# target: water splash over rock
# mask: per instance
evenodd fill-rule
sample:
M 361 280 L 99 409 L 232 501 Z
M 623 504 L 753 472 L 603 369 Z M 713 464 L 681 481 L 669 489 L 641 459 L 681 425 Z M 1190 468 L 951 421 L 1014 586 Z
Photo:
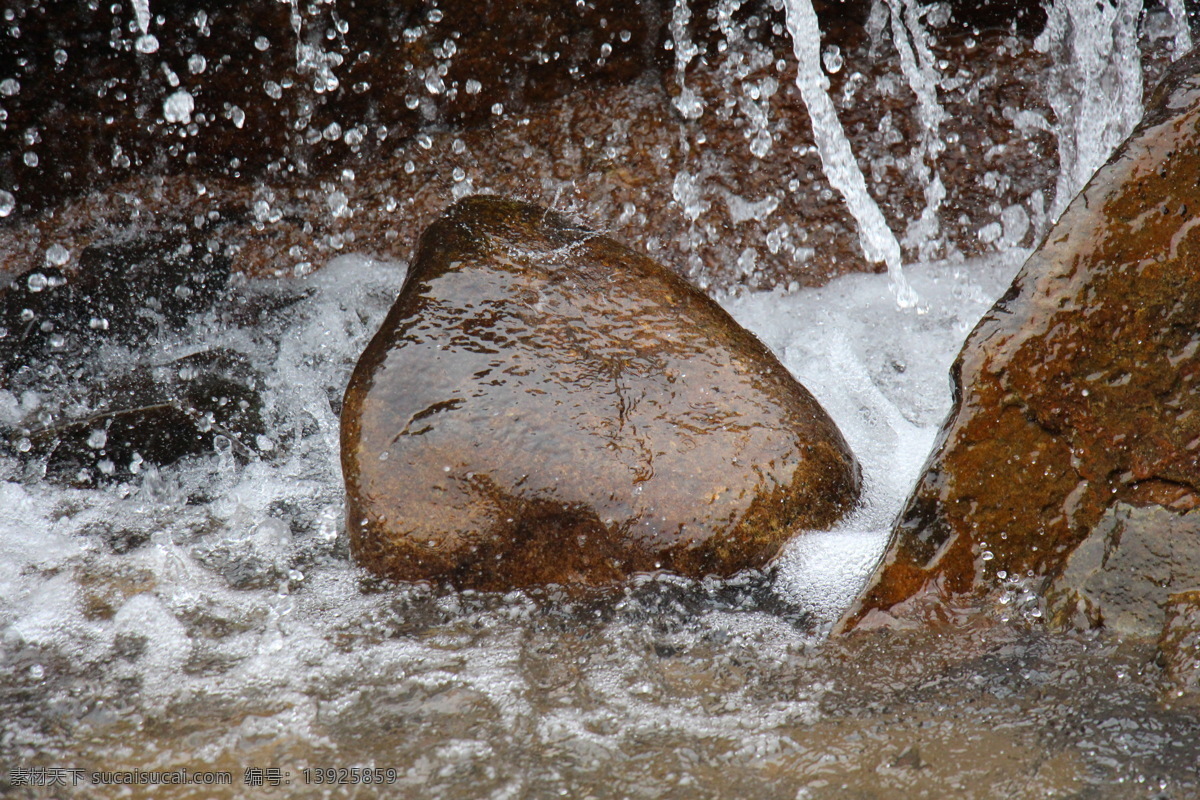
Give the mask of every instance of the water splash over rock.
M 895 531 L 892 547 L 861 600 L 846 618 L 851 625 L 929 597 L 992 592 L 1007 576 L 1052 579 L 1061 574 L 1068 558 L 1115 503 L 1162 507 L 1178 513 L 1200 506 L 1200 232 L 1196 175 L 1200 173 L 1200 55 L 1193 54 L 1172 66 L 1139 127 L 1069 207 L 1003 297 L 970 336 L 953 370 L 957 401 L 926 471 Z

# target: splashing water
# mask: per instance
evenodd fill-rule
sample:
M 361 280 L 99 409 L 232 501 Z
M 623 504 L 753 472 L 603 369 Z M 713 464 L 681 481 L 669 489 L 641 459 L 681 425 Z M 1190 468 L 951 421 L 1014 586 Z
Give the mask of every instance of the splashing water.
M 796 83 L 811 118 L 813 134 L 825 173 L 832 186 L 842 194 L 858 226 L 861 247 L 870 262 L 886 264 L 897 302 L 901 307 L 910 308 L 917 304 L 918 297 L 904 276 L 899 243 L 887 223 L 878 205 L 867 191 L 865 179 L 858 165 L 828 93 L 829 81 L 823 72 L 818 22 L 811 0 L 787 0 L 785 6 L 788 29 L 791 35 L 798 68 Z
M 231 791 L 179 786 L 169 797 L 203 800 L 244 795 L 247 768 L 280 768 L 291 773 L 288 797 L 364 796 L 362 786 L 315 785 L 314 767 L 381 767 L 393 794 L 452 798 L 1195 797 L 1200 747 L 1192 711 L 1163 707 L 1153 645 L 1060 635 L 1027 624 L 1026 606 L 1036 610 L 1036 593 L 1014 580 L 1010 603 L 1014 624 L 947 634 L 825 640 L 821 634 L 855 595 L 883 547 L 951 403 L 946 373 L 963 337 L 1002 291 L 1027 252 L 1014 248 L 1020 236 L 996 238 L 999 255 L 967 262 L 909 263 L 901 271 L 900 246 L 870 196 L 820 71 L 846 71 L 855 53 L 828 46 L 821 53 L 809 0 L 787 5 L 789 27 L 823 166 L 858 221 L 863 251 L 888 265 L 900 301 L 920 295 L 924 315 L 905 313 L 886 291 L 884 275 L 852 274 L 818 289 L 751 292 L 721 300 L 824 404 L 863 464 L 863 504 L 833 530 L 799 534 L 769 569 L 723 581 L 641 576 L 605 602 L 515 591 L 502 597 L 423 586 L 380 586 L 353 565 L 340 524 L 345 501 L 338 467 L 338 402 L 350 369 L 404 280 L 404 266 L 359 255 L 296 264 L 295 279 L 244 282 L 225 308 L 128 346 L 98 339 L 89 358 L 158 369 L 200 349 L 225 348 L 244 356 L 257 376 L 264 430 L 254 437 L 254 458 L 235 457 L 227 437 L 214 437 L 212 449 L 169 465 L 145 466 L 137 455 L 126 479 L 99 488 L 71 488 L 28 475 L 14 454 L 0 451 L 0 794 L 41 798 L 10 783 L 14 767 L 229 770 L 235 775 Z M 1060 0 L 1041 45 L 1061 55 L 1055 104 L 1062 153 L 1072 156 L 1059 175 L 1065 197 L 1137 114 L 1125 62 L 1135 7 L 1124 4 L 1125 14 Z M 953 225 L 938 195 L 938 169 L 957 112 L 935 76 L 927 32 L 940 27 L 916 0 L 877 3 L 900 64 L 891 84 L 910 89 L 917 140 L 898 147 L 903 168 L 924 185 L 927 220 Z M 313 80 L 293 92 L 330 87 L 338 61 L 315 33 L 341 30 L 329 4 L 292 4 L 297 62 Z M 718 204 L 707 187 L 727 177 L 714 153 L 697 147 L 688 164 L 667 179 L 668 191 L 694 230 Z M 780 221 L 787 201 L 779 194 L 790 177 L 765 160 L 768 137 L 754 167 L 764 173 L 763 190 L 723 195 L 733 225 Z M 0 385 L 0 423 L 14 424 L 59 402 L 67 377 L 18 393 Z M 319 193 L 318 215 L 347 223 L 366 205 L 352 190 L 353 177 Z M 675 0 L 676 81 L 699 53 L 688 0 Z M 693 94 L 695 117 L 678 107 L 690 134 L 720 115 L 725 98 Z M 262 186 L 249 208 L 262 227 L 295 208 Z M 39 265 L 61 267 L 79 259 L 76 246 L 37 240 Z M 427 71 L 422 104 L 444 98 L 448 87 Z M 910 226 L 902 242 L 923 255 L 927 227 Z M 111 786 L 81 786 L 72 798 L 112 797 Z M 195 109 L 181 94 L 166 111 L 180 120 Z M 0 218 L 16 213 L 17 197 L 0 190 Z M 129 788 L 128 797 L 168 795 L 158 787 Z M 1122 106 L 1113 117 L 1103 98 L 1114 86 Z M 332 146 L 339 131 L 323 127 L 319 146 Z M 772 124 L 750 119 L 746 130 L 767 132 Z M 1187 39 L 1186 27 L 1174 28 L 1175 50 Z M 953 190 L 948 156 L 939 168 Z M 790 216 L 792 237 L 808 222 Z M 56 289 L 37 274 L 39 292 Z
M 1056 221 L 1066 207 L 1132 130 L 1142 116 L 1142 73 L 1138 23 L 1142 12 L 1142 0 L 1117 0 L 1112 4 L 1081 0 L 1056 0 L 1047 7 L 1047 24 L 1034 44 L 1040 51 L 1057 55 L 1051 73 L 1056 83 L 1049 99 L 1058 121 L 1054 129 L 1058 139 L 1059 169 L 1049 222 Z
M 687 0 L 675 0 L 670 26 L 674 52 L 675 76 L 679 94 L 673 101 L 674 106 L 685 119 L 691 120 L 698 119 L 704 112 L 703 104 L 694 91 L 686 85 L 685 73 L 688 66 L 699 50 L 690 38 L 689 25 L 691 18 L 691 11 Z
M 919 218 L 911 223 L 905 235 L 905 246 L 930 245 L 939 232 L 938 212 L 946 195 L 946 189 L 936 168 L 937 158 L 945 147 L 940 135 L 940 126 L 947 116 L 937 98 L 937 74 L 935 70 L 935 59 L 928 43 L 928 36 L 921 18 L 924 10 L 917 0 L 888 0 L 894 44 L 900 57 L 901 70 L 917 99 L 917 115 L 922 127 L 921 145 L 913 154 L 912 171 L 923 187 L 926 204 Z

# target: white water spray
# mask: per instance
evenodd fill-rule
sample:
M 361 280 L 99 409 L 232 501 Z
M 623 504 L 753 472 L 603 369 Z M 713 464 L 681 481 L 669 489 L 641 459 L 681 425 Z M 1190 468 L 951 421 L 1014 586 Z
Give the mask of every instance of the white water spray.
M 931 257 L 933 244 L 940 228 L 938 215 L 946 190 L 936 167 L 938 157 L 945 148 L 939 130 L 947 115 L 938 99 L 935 57 L 928 43 L 928 35 L 921 18 L 928 9 L 923 9 L 918 0 L 886 0 L 890 11 L 893 42 L 899 56 L 901 70 L 917 99 L 917 116 L 922 128 L 921 142 L 911 155 L 911 171 L 924 188 L 926 204 L 919 218 L 912 221 L 905 235 L 905 246 L 923 246 L 922 257 Z
M 1184 0 L 1166 0 L 1166 7 L 1170 14 L 1174 25 L 1173 59 L 1177 59 L 1191 50 L 1194 44 L 1191 34 L 1187 16 L 1187 10 Z
M 1142 9 L 1142 0 L 1119 0 L 1113 5 L 1086 0 L 1056 0 L 1047 7 L 1047 24 L 1035 44 L 1038 50 L 1055 54 L 1054 86 L 1048 97 L 1058 121 L 1055 128 L 1058 140 L 1059 170 L 1049 221 L 1054 222 L 1100 166 L 1105 163 L 1115 148 L 1124 141 L 1142 116 L 1142 75 L 1138 23 Z
M 824 171 L 832 186 L 842 194 L 858 226 L 860 243 L 867 258 L 874 263 L 886 263 L 897 302 L 902 307 L 913 307 L 918 298 L 903 274 L 900 246 L 877 204 L 867 191 L 865 180 L 828 94 L 829 82 L 822 70 L 818 21 L 811 0 L 787 0 L 785 6 L 788 29 L 791 35 L 798 68 L 796 83 L 811 119 L 814 138 Z
M 687 0 L 675 0 L 670 27 L 675 57 L 675 75 L 680 94 L 672 102 L 684 119 L 693 120 L 698 119 L 703 113 L 703 104 L 694 91 L 686 85 L 685 73 L 687 67 L 698 52 L 698 48 L 692 41 L 689 34 L 689 25 L 691 18 L 691 11 Z

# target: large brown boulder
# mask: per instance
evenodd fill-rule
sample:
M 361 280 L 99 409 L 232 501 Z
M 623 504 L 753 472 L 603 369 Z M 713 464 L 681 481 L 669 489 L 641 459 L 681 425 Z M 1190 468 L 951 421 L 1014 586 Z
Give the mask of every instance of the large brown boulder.
M 972 332 L 953 369 L 956 402 L 925 473 L 898 524 L 886 557 L 844 624 L 852 627 L 876 611 L 894 610 L 916 598 L 985 594 L 1003 579 L 1053 579 L 1062 574 L 1068 558 L 1114 506 L 1160 506 L 1177 515 L 1200 505 L 1200 54 L 1177 62 L 1152 98 L 1142 123 L 1069 207 L 1004 296 Z M 1122 537 L 1139 536 L 1135 515 Z
M 432 579 L 485 590 L 552 583 L 607 584 L 637 572 L 665 569 L 693 576 L 724 575 L 766 563 L 797 529 L 828 527 L 855 503 L 859 488 L 859 468 L 832 420 L 761 343 L 705 296 L 653 260 L 537 206 L 491 197 L 472 197 L 458 203 L 424 233 L 401 295 L 356 367 L 346 393 L 342 419 L 342 458 L 347 490 L 347 524 L 355 558 L 377 574 L 405 580 Z

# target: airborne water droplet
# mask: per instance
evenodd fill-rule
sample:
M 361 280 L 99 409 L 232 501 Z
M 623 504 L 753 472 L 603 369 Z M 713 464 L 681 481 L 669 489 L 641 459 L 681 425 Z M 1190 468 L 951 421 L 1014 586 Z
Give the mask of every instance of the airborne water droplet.
M 157 52 L 159 48 L 159 43 L 156 37 L 151 34 L 145 34 L 136 39 L 135 47 L 138 52 L 145 54 L 151 54 Z
M 69 250 L 59 243 L 55 243 L 48 248 L 45 254 L 45 261 L 49 264 L 55 266 L 63 266 L 70 260 L 70 254 Z
M 839 72 L 843 65 L 843 59 L 839 46 L 831 44 L 825 48 L 822 54 L 822 60 L 826 70 L 831 74 L 835 74 Z

